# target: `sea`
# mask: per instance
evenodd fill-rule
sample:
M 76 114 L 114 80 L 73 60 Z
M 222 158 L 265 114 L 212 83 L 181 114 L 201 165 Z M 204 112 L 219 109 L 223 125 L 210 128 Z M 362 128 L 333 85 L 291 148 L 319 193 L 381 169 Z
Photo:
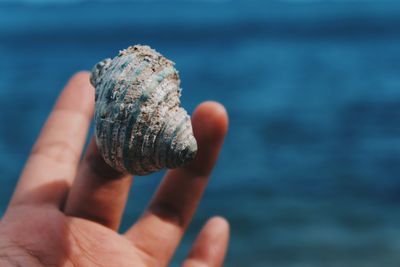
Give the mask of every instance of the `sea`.
M 225 267 L 395 267 L 400 265 L 400 2 L 379 0 L 153 0 L 149 1 L 29 0 L 0 0 L 0 216 L 4 212 L 31 148 L 58 94 L 71 75 L 80 70 L 88 70 L 101 59 L 114 56 L 119 50 L 133 44 L 148 44 L 175 62 L 181 76 L 183 92 L 182 104 L 191 114 L 200 101 L 217 100 L 226 106 L 230 118 L 229 131 L 216 167 L 203 200 L 170 266 L 178 266 L 187 253 L 198 231 L 209 216 L 220 215 L 226 217 L 231 224 L 231 239 Z M 124 216 L 121 231 L 125 230 L 140 216 L 161 179 L 162 172 L 144 177 L 136 177 Z

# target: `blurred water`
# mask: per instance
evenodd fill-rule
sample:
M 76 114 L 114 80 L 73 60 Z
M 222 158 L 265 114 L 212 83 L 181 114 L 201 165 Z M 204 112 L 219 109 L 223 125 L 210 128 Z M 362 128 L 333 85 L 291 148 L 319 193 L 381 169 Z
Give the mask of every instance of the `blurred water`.
M 136 43 L 149 44 L 176 62 L 182 78 L 184 106 L 191 112 L 200 101 L 212 99 L 225 103 L 230 115 L 230 129 L 220 160 L 201 206 L 173 264 L 178 266 L 200 226 L 211 215 L 220 214 L 227 217 L 232 225 L 232 240 L 226 266 L 280 266 L 284 267 L 317 266 L 397 266 L 400 261 L 400 196 L 400 75 L 400 3 L 395 1 L 171 1 L 61 1 L 32 1 L 0 1 L 0 213 L 4 210 L 29 151 L 58 93 L 69 77 L 78 70 L 91 68 L 94 63 L 105 57 L 112 56 L 120 49 Z M 123 223 L 124 230 L 139 216 L 161 176 L 157 174 L 149 177 L 136 179 Z

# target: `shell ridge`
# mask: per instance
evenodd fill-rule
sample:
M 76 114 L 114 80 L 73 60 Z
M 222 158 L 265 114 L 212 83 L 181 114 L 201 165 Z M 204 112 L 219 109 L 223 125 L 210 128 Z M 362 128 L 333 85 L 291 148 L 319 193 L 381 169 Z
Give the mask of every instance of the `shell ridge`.
M 97 107 L 96 111 L 99 110 L 99 112 L 105 112 L 107 115 L 109 111 L 106 109 L 107 105 L 107 100 L 106 102 L 104 98 L 108 98 L 108 94 L 106 95 L 105 96 L 106 92 L 110 93 L 112 91 L 108 89 L 110 88 L 114 88 L 116 84 L 114 80 L 110 79 L 105 82 L 103 86 L 99 87 L 102 89 L 100 93 L 98 104 L 98 109 Z M 113 127 L 113 123 L 111 120 L 106 123 L 110 127 L 107 127 L 108 131 L 108 133 L 104 135 L 103 142 L 107 143 L 106 144 L 102 153 L 103 154 L 105 158 L 110 159 L 111 149 L 109 145 L 111 141 L 109 137 Z M 111 73 L 112 73 L 116 72 L 115 67 L 113 69 L 110 65 L 109 71 L 111 68 Z M 108 73 L 110 72 L 104 72 L 102 80 L 107 74 L 112 75 Z M 114 167 L 114 164 L 110 165 Z M 110 160 L 107 161 L 112 163 Z M 116 65 L 115 63 L 112 65 Z M 101 124 L 104 125 L 104 123 Z
M 95 65 L 92 69 L 90 77 L 90 83 L 96 88 L 101 79 L 104 72 L 109 68 L 110 64 L 113 61 L 109 58 L 105 58 L 107 59 L 104 59 Z
M 166 161 L 166 165 L 167 167 L 171 166 L 171 158 L 167 156 L 171 153 L 170 152 L 172 147 L 172 144 L 176 135 L 180 130 L 184 124 L 188 121 L 188 117 L 185 116 L 176 128 L 175 128 L 170 137 L 167 141 L 167 147 L 166 156 L 167 154 Z
M 172 147 L 172 151 L 177 150 L 177 148 L 178 148 L 184 144 L 182 143 L 180 143 L 179 140 L 186 140 L 186 139 L 189 134 L 189 125 L 191 124 L 186 123 L 191 119 L 187 116 L 184 124 L 181 129 L 179 129 L 175 136 L 175 139 L 176 141 Z M 181 155 L 182 151 L 181 149 L 179 156 L 171 159 L 174 160 L 171 162 L 172 166 L 177 166 L 179 162 L 177 161 L 183 156 Z
M 147 168 L 142 164 L 143 162 L 143 150 L 144 138 L 146 131 L 148 127 L 144 127 L 140 125 L 142 123 L 138 123 L 138 124 L 133 131 L 136 132 L 138 131 L 136 129 L 140 130 L 140 134 L 137 135 L 133 144 L 131 145 L 138 148 L 139 153 L 135 153 L 139 156 L 135 159 L 137 162 L 136 166 L 138 171 L 143 171 Z M 169 75 L 172 75 L 176 72 L 171 68 L 167 68 L 162 70 L 156 74 L 154 79 L 150 81 L 148 86 L 146 86 L 147 90 L 143 90 L 142 95 L 152 96 L 153 93 L 160 85 Z M 142 111 L 140 107 L 149 100 L 150 97 L 143 98 L 139 98 L 139 108 L 140 112 L 138 120 L 140 121 L 141 118 L 146 115 L 150 115 L 147 113 Z
M 118 123 L 118 128 L 116 137 L 116 140 L 121 140 L 121 133 L 126 134 L 126 124 L 123 123 L 129 115 L 130 112 L 134 107 L 129 104 L 125 106 L 126 95 L 129 90 L 129 83 L 132 83 L 137 80 L 141 72 L 149 64 L 146 62 L 139 62 L 139 66 L 137 65 L 137 61 L 133 60 L 127 64 L 124 63 L 125 68 L 121 75 L 121 79 L 119 81 L 119 88 L 121 88 L 122 92 L 115 101 L 121 103 L 117 108 L 119 108 L 119 112 L 120 116 L 115 119 L 114 123 Z M 114 141 L 114 145 L 112 151 L 113 153 L 114 151 L 116 166 L 119 169 L 126 169 L 123 165 L 123 157 L 124 157 L 122 148 L 120 149 L 121 145 Z M 128 73 L 129 73 L 136 68 L 135 74 L 126 79 Z M 137 58 L 134 55 L 133 59 Z
M 112 110 L 111 112 L 114 116 L 112 122 L 110 123 L 108 137 L 106 141 L 107 147 L 109 148 L 108 152 L 108 156 L 112 162 L 118 162 L 115 159 L 116 156 L 115 152 L 117 144 L 112 141 L 117 137 L 121 122 L 117 120 L 119 112 L 117 105 L 112 105 Z M 124 64 L 128 61 L 119 60 L 115 67 L 119 66 L 118 67 L 119 75 L 118 74 L 119 79 L 116 79 L 115 84 L 110 91 L 112 94 L 111 99 L 113 103 L 116 102 L 116 96 L 118 92 L 121 87 L 121 83 L 120 82 L 123 78 L 128 70 L 127 66 L 130 64 Z M 134 56 L 130 56 L 130 59 L 133 61 Z M 113 164 L 113 167 L 117 167 L 116 164 Z
M 157 88 L 161 86 L 164 81 L 168 82 L 167 78 L 175 73 L 174 69 L 170 68 L 165 68 L 167 69 L 162 70 L 162 72 L 158 73 L 156 81 L 153 81 L 152 84 L 154 86 L 149 87 L 148 94 L 151 96 Z M 145 148 L 146 143 L 145 141 L 145 137 L 148 136 L 148 132 L 151 131 L 150 125 L 147 127 L 142 127 L 141 130 L 141 140 L 137 141 L 142 143 L 140 147 L 141 153 L 139 153 L 140 157 L 138 159 L 138 164 L 141 169 L 146 169 L 145 165 L 148 163 L 143 161 L 148 159 L 144 158 L 145 155 L 146 157 Z M 157 111 L 156 107 L 153 112 L 152 112 L 147 116 L 151 119 Z M 157 106 L 160 101 L 158 101 L 153 105 Z M 151 163 L 147 165 L 151 166 Z M 151 125 L 151 120 L 150 123 Z
M 110 153 L 110 157 L 113 162 L 115 167 L 119 169 L 121 168 L 118 158 L 119 158 L 118 152 L 118 143 L 112 141 L 119 138 L 119 136 L 122 126 L 123 128 L 123 124 L 118 116 L 115 116 L 111 125 L 110 128 L 112 128 L 112 133 L 113 134 L 109 135 L 109 139 L 112 139 L 107 141 L 109 141 Z M 116 87 L 117 91 L 121 87 L 120 80 L 117 83 Z M 115 114 L 117 111 L 115 105 L 111 114 Z
M 118 60 L 114 58 L 109 65 L 107 71 L 103 72 L 101 78 L 101 83 L 97 84 L 96 89 L 100 89 L 96 105 L 96 113 L 95 117 L 99 123 L 99 127 L 96 127 L 96 132 L 101 132 L 101 129 L 104 129 L 104 124 L 108 125 L 108 134 L 103 134 L 101 138 L 97 139 L 102 143 L 104 142 L 108 145 L 102 147 L 102 153 L 103 157 L 111 166 L 115 167 L 115 166 L 110 159 L 111 157 L 111 147 L 107 144 L 111 143 L 110 137 L 112 133 L 114 126 L 114 121 L 110 119 L 105 120 L 100 113 L 104 113 L 106 117 L 109 111 L 107 109 L 109 97 L 116 85 L 115 79 L 107 79 L 107 77 L 114 77 L 117 73 L 121 74 L 121 68 L 117 68 L 117 66 L 121 65 L 122 61 Z
M 155 155 L 156 163 L 158 167 L 161 167 L 163 162 L 165 163 L 165 160 L 161 159 L 160 151 L 161 153 L 160 146 L 160 141 L 163 140 L 164 134 L 166 129 L 168 125 L 165 123 L 164 123 L 161 129 L 158 133 L 155 140 L 154 150 L 153 152 Z
M 168 98 L 169 99 L 176 93 L 176 89 L 178 85 L 170 81 L 166 84 L 165 95 L 161 98 L 157 104 L 158 106 L 163 102 L 168 102 Z M 159 141 L 163 139 L 164 138 L 164 134 L 168 125 L 167 122 L 169 121 L 165 121 L 160 131 L 157 135 L 155 146 L 154 150 L 155 149 L 160 146 Z M 172 112 L 176 113 L 173 111 L 174 107 L 166 106 L 163 115 L 167 117 L 163 120 L 167 120 L 168 115 Z M 159 150 L 158 149 L 156 158 L 154 159 L 160 159 L 159 155 L 157 154 L 161 151 Z
M 117 101 L 125 100 L 126 95 L 128 91 L 129 90 L 124 90 L 124 91 L 120 96 Z M 114 119 L 106 118 L 101 118 L 101 120 L 103 120 L 111 122 L 116 121 L 120 121 L 119 117 L 118 117 Z M 119 110 L 115 110 L 113 111 L 117 111 Z M 104 101 L 103 101 L 101 102 L 106 102 Z
M 129 83 L 131 79 L 133 81 L 136 79 L 137 75 L 133 76 L 133 78 L 129 79 L 126 78 L 128 73 L 132 70 L 135 69 L 142 69 L 142 66 L 139 65 L 137 68 L 135 58 L 135 56 L 133 56 L 131 61 L 130 62 L 124 61 L 126 62 L 122 63 L 121 68 L 123 69 L 121 73 L 120 79 L 118 79 L 118 89 L 123 90 L 118 96 L 115 100 L 116 102 L 120 102 L 120 100 L 124 99 L 129 86 L 128 86 L 124 83 Z M 146 63 L 141 63 L 144 64 Z
M 139 114 L 138 110 L 136 110 L 132 115 L 127 126 L 125 138 L 123 148 L 124 146 L 123 153 L 123 159 L 124 157 L 123 163 L 125 169 L 129 170 L 131 161 L 131 157 L 128 156 L 129 150 L 129 144 L 128 144 L 130 140 L 132 135 L 129 133 L 132 133 L 133 124 Z
M 150 126 L 147 130 L 145 135 L 149 137 L 147 138 L 154 137 L 151 141 L 147 143 L 148 151 L 147 151 L 149 155 L 155 155 L 152 157 L 148 157 L 146 162 L 143 162 L 143 164 L 149 164 L 147 165 L 160 168 L 160 160 L 158 155 L 159 150 L 156 149 L 159 145 L 158 141 L 161 133 L 163 133 L 165 129 L 165 123 L 161 124 L 156 122 L 150 121 Z M 158 96 L 157 100 L 158 100 L 155 104 L 156 107 L 153 112 L 150 116 L 153 118 L 156 116 L 159 118 L 163 118 L 166 114 L 162 114 L 162 110 L 160 107 L 162 102 L 169 97 L 172 93 L 176 91 L 177 84 L 174 83 L 169 80 L 164 79 L 164 83 L 160 84 L 163 90 L 160 90 L 160 94 L 156 95 Z M 151 136 L 152 132 L 150 128 L 154 124 L 159 127 L 157 132 Z M 143 145 L 145 146 L 146 144 L 144 141 Z
M 103 84 L 103 86 L 100 86 L 96 85 L 96 89 L 97 87 L 101 88 L 101 92 L 99 92 L 99 98 L 101 103 L 104 98 L 104 95 L 107 91 L 107 89 L 112 88 L 114 87 L 112 85 L 110 88 L 109 84 L 112 84 L 116 82 L 112 79 L 105 79 L 108 77 L 113 77 L 118 70 L 115 66 L 118 64 L 118 61 L 114 61 L 114 58 L 110 63 L 108 68 L 107 71 L 102 73 L 101 80 L 100 84 Z M 104 80 L 106 80 L 105 82 L 104 84 Z

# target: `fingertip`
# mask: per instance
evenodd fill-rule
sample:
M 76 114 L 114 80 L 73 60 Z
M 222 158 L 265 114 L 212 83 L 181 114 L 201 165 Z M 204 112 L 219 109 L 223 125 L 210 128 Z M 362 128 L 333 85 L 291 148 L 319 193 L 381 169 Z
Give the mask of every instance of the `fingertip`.
M 215 216 L 208 220 L 200 232 L 183 266 L 222 266 L 227 250 L 228 246 L 229 232 L 229 224 L 227 220 L 219 216 Z
M 228 221 L 224 218 L 220 216 L 215 216 L 211 218 L 210 218 L 205 225 L 205 229 L 212 229 L 214 233 L 218 234 L 219 233 L 228 233 L 229 235 L 230 230 L 230 226 Z
M 72 75 L 72 76 L 69 81 L 71 83 L 83 82 L 84 83 L 89 82 L 90 74 L 88 71 L 79 71 Z
M 206 101 L 199 104 L 196 109 L 196 112 L 201 113 L 203 112 L 214 111 L 214 113 L 223 115 L 227 113 L 225 107 L 220 103 L 216 101 Z
M 60 96 L 57 102 L 55 107 L 58 109 L 71 109 L 84 111 L 85 113 L 92 114 L 94 107 L 94 89 L 89 81 L 90 74 L 86 71 L 80 71 L 75 74 L 70 78 Z
M 208 177 L 216 161 L 225 136 L 227 131 L 228 123 L 228 116 L 226 110 L 222 104 L 212 101 L 207 101 L 199 105 L 194 112 L 192 122 L 194 135 L 197 142 L 198 149 L 195 158 L 191 163 L 183 168 L 190 171 L 190 172 L 200 176 Z
M 92 86 L 90 83 L 90 73 L 87 71 L 79 71 L 72 75 L 68 82 L 67 83 L 66 89 L 73 88 L 80 90 L 88 88 L 92 88 Z M 93 91 L 95 90 L 91 90 L 89 91 Z
M 215 140 L 219 140 L 223 139 L 226 134 L 228 127 L 228 115 L 226 110 L 224 106 L 218 102 L 212 101 L 207 101 L 200 104 L 196 109 L 193 115 L 193 123 L 194 133 L 196 137 L 200 139 Z
M 203 236 L 208 236 L 209 239 L 215 240 L 219 240 L 220 243 L 226 245 L 228 243 L 230 232 L 230 226 L 228 221 L 224 218 L 220 216 L 215 216 L 211 218 L 210 218 L 203 227 L 202 232 Z

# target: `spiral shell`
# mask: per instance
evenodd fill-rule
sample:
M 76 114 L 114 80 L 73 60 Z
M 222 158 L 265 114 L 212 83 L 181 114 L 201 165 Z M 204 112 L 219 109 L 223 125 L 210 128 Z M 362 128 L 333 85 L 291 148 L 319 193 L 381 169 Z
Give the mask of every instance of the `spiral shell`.
M 105 161 L 114 168 L 120 171 L 140 175 L 148 174 L 164 168 L 175 168 L 186 164 L 193 159 L 197 151 L 197 144 L 193 134 L 190 118 L 186 111 L 180 106 L 180 97 L 181 93 L 179 76 L 173 62 L 167 59 L 154 50 L 147 46 L 136 45 L 123 50 L 114 59 L 106 59 L 96 64 L 92 71 L 91 82 L 96 89 L 95 120 L 95 135 L 97 146 Z

